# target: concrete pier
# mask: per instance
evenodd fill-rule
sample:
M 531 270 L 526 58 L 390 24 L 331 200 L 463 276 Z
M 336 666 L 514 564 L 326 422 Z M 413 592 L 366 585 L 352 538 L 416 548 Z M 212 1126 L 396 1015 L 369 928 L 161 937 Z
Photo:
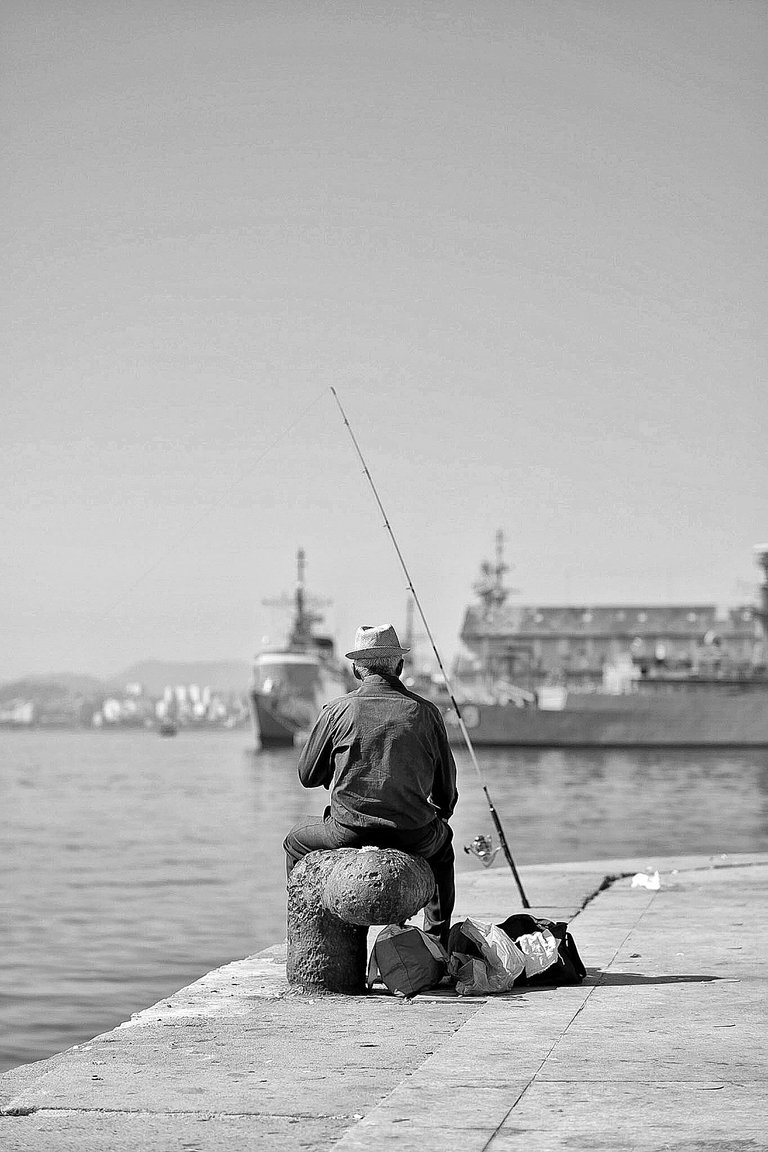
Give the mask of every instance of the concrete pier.
M 385 1148 L 506 1152 L 661 1150 L 688 1152 L 757 1152 L 768 1148 L 768 854 L 623 860 L 523 868 L 520 872 L 534 910 L 553 919 L 567 919 L 590 975 L 581 986 L 528 990 L 485 999 L 461 999 L 442 989 L 406 1002 L 381 993 L 363 997 L 301 995 L 286 984 L 282 945 L 226 966 L 82 1046 L 0 1076 L 0 1147 L 5 1152 L 177 1150 L 301 1149 L 376 1152 Z M 510 873 L 497 864 L 491 871 L 460 875 L 458 918 L 466 914 L 497 922 L 521 907 Z M 651 866 L 662 874 L 659 891 L 631 887 L 628 877 Z

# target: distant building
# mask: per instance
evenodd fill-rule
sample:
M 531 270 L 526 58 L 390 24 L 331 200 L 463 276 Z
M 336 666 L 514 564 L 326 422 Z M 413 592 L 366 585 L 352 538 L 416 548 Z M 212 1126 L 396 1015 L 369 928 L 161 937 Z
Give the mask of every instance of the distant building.
M 7 726 L 30 726 L 34 720 L 35 710 L 33 701 L 16 699 L 5 703 L 0 707 L 0 725 Z
M 721 675 L 725 669 L 737 675 L 760 658 L 762 610 L 753 606 L 743 606 L 720 613 L 714 604 L 630 604 L 610 606 L 578 605 L 551 607 L 510 604 L 503 578 L 507 569 L 502 556 L 503 538 L 498 534 L 496 564 L 485 563 L 475 588 L 479 601 L 467 608 L 460 636 L 471 658 L 459 661 L 458 672 L 470 673 L 474 665 L 493 680 L 526 681 L 562 675 L 599 682 L 606 666 L 631 657 L 641 676 L 653 675 L 655 670 Z
M 737 666 L 751 662 L 756 644 L 756 616 L 750 607 L 734 609 L 722 617 L 712 604 L 535 607 L 499 605 L 489 609 L 481 604 L 468 607 L 460 635 L 467 649 L 497 678 L 514 679 L 532 673 L 568 672 L 601 675 L 604 665 L 630 653 L 638 665 L 664 662 L 667 666 L 686 665 L 690 668 L 727 661 Z

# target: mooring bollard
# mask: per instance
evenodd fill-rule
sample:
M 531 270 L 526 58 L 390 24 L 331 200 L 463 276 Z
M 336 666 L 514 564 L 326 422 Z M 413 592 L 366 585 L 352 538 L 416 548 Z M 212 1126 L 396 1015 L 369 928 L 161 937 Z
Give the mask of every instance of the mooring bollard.
M 394 849 L 362 848 L 310 852 L 293 868 L 288 883 L 287 939 L 287 977 L 290 984 L 301 985 L 308 990 L 358 994 L 366 991 L 367 931 L 371 924 L 401 923 L 424 907 L 433 894 L 435 885 L 432 870 L 424 860 Z

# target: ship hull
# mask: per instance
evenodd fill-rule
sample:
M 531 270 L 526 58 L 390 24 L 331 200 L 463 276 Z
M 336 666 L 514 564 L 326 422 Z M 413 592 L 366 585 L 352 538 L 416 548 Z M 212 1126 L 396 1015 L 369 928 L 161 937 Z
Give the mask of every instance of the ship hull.
M 276 711 L 268 696 L 257 692 L 251 692 L 251 712 L 256 748 L 289 747 L 295 743 L 301 731 L 301 725 L 287 716 L 281 715 Z
M 465 703 L 459 706 L 472 742 L 478 746 L 608 747 L 768 747 L 768 688 L 703 694 L 681 692 L 662 697 L 637 695 L 613 696 L 602 693 L 569 695 L 565 708 L 554 710 L 509 705 Z M 451 706 L 442 705 L 451 744 L 463 744 L 463 738 Z

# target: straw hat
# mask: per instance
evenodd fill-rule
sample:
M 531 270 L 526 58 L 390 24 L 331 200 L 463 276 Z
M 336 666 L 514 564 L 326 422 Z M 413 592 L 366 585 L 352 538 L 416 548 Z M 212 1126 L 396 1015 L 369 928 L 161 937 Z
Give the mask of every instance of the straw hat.
M 368 657 L 372 658 L 378 655 L 403 655 L 411 650 L 401 646 L 395 628 L 391 625 L 379 625 L 377 626 L 362 626 L 357 629 L 354 642 L 355 646 L 353 650 L 345 654 L 348 659 L 356 660 Z

